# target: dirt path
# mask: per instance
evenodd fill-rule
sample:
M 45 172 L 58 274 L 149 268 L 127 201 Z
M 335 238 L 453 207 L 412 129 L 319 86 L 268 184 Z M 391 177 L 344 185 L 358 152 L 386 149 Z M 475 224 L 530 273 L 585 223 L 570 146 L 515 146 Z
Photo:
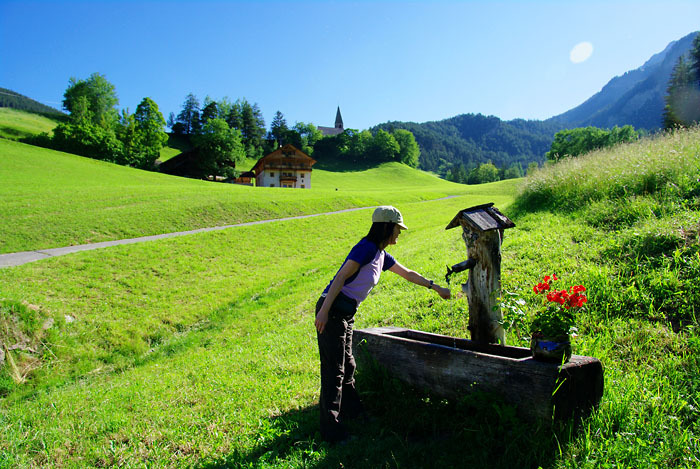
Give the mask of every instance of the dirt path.
M 36 250 L 4 254 L 0 254 L 0 268 L 16 266 L 50 257 L 54 257 L 82 251 L 91 250 L 126 244 L 131 244 L 149 241 L 210 231 L 227 229 L 237 227 L 268 223 L 279 222 L 347 212 L 377 208 L 373 206 L 371 207 L 365 207 L 351 208 L 337 211 L 257 221 L 185 231 L 118 240 L 87 244 L 56 248 Z M 430 201 L 449 199 L 457 196 L 453 195 L 439 199 L 434 199 Z

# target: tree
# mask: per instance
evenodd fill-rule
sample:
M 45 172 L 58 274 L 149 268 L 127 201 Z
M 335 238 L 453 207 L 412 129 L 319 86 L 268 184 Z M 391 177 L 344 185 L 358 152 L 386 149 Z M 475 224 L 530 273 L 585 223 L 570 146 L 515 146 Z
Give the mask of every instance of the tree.
M 690 52 L 691 66 L 694 74 L 696 86 L 700 87 L 700 33 L 696 35 L 696 36 L 693 42 L 692 48 Z
M 247 157 L 257 159 L 261 157 L 263 152 L 263 138 L 266 132 L 264 119 L 257 103 L 252 105 L 245 99 L 239 99 L 232 105 L 226 121 L 231 128 L 241 131 L 241 139 L 246 151 Z
M 136 159 L 130 163 L 134 166 L 143 169 L 152 169 L 160 154 L 161 149 L 168 139 L 168 135 L 164 130 L 166 123 L 156 103 L 150 98 L 146 96 L 137 107 L 134 117 L 136 125 L 136 136 L 139 150 L 135 153 Z
M 533 173 L 539 169 L 539 164 L 536 162 L 530 162 L 528 165 L 526 174 L 529 175 L 533 174 Z
M 89 111 L 89 118 L 92 123 L 100 126 L 106 129 L 111 129 L 117 123 L 119 116 L 115 106 L 119 103 L 114 86 L 104 76 L 94 72 L 87 80 L 79 80 L 75 78 L 70 78 L 69 85 L 64 94 L 63 104 L 63 108 L 68 111 L 71 115 L 76 111 L 80 112 L 83 116 L 87 115 L 86 111 Z
M 344 133 L 349 137 L 346 158 L 354 162 L 365 161 L 370 159 L 371 149 L 372 148 L 373 136 L 369 130 L 364 130 L 360 133 L 354 129 L 346 129 Z
M 281 136 L 281 143 L 285 145 L 290 144 L 303 151 L 302 147 L 304 146 L 302 136 L 294 128 L 285 130 Z M 268 145 L 274 145 L 278 140 L 274 139 L 270 142 L 268 139 Z M 269 138 L 272 138 L 271 134 Z
M 689 125 L 700 120 L 700 87 L 697 83 L 697 73 L 694 68 L 693 59 L 690 61 L 686 60 L 684 56 L 680 56 L 674 67 L 667 88 L 667 94 L 665 97 L 665 104 L 663 116 L 663 128 L 668 129 Z
M 468 184 L 479 184 L 493 182 L 499 180 L 498 174 L 499 172 L 498 168 L 490 162 L 488 163 L 484 163 L 480 165 L 476 168 L 472 170 L 469 174 L 467 181 Z
M 251 158 L 258 158 L 262 157 L 263 138 L 265 134 L 265 122 L 257 103 L 252 105 L 245 100 L 242 103 L 241 111 L 242 127 L 241 131 L 243 138 L 243 142 L 245 146 L 246 154 Z
M 217 102 L 218 113 L 217 117 L 228 121 L 228 117 L 233 107 L 233 104 L 228 97 L 225 96 L 218 101 Z
M 378 162 L 383 162 L 396 161 L 399 154 L 400 148 L 398 143 L 392 135 L 385 131 L 380 129 L 374 136 L 369 151 L 371 159 Z
M 194 94 L 189 93 L 182 107 L 182 111 L 177 115 L 176 119 L 178 123 L 182 124 L 183 133 L 189 135 L 196 133 L 200 127 L 200 103 Z
M 638 138 L 638 134 L 632 126 L 627 125 L 620 128 L 616 126 L 610 130 L 606 130 L 590 126 L 583 128 L 579 128 L 563 130 L 556 133 L 550 149 L 545 155 L 548 160 L 557 161 L 562 158 L 567 157 L 574 157 L 591 151 L 597 149 L 609 147 L 621 143 L 632 142 Z
M 466 169 L 464 165 L 460 163 L 461 164 L 456 164 L 452 166 L 447 175 L 447 180 L 457 183 L 463 184 L 467 184 L 468 175 Z
M 216 102 L 211 100 L 208 96 L 205 99 L 205 103 L 201 113 L 201 120 L 202 124 L 206 123 L 211 119 L 219 117 L 218 106 Z
M 415 168 L 418 166 L 420 154 L 420 149 L 413 134 L 409 131 L 404 129 L 397 129 L 392 133 L 399 146 L 399 161 L 411 167 Z
M 231 129 L 225 120 L 218 118 L 214 118 L 206 122 L 199 133 L 193 137 L 193 143 L 198 155 L 198 165 L 202 176 L 207 177 L 211 175 L 215 176 L 220 175 L 232 176 L 236 163 L 242 162 L 246 155 L 241 140 L 240 130 Z
M 278 146 L 282 146 L 285 142 L 283 141 L 285 134 L 289 129 L 285 118 L 283 114 L 278 110 L 275 115 L 271 124 L 270 128 L 270 132 L 271 140 L 276 141 Z
M 113 129 L 108 129 L 84 119 L 70 119 L 65 122 L 61 122 L 54 130 L 50 146 L 55 149 L 91 158 L 118 163 L 122 160 L 122 144 L 117 138 Z
M 130 165 L 132 162 L 132 155 L 135 155 L 138 151 L 138 141 L 136 127 L 136 121 L 133 114 L 130 114 L 128 109 L 124 109 L 121 114 L 120 121 L 115 133 L 117 138 L 122 144 L 122 153 L 121 157 L 117 163 L 125 165 Z
M 512 179 L 519 178 L 523 177 L 523 172 L 522 165 L 518 162 L 506 168 L 504 172 L 503 179 Z
M 320 131 L 311 123 L 306 124 L 302 122 L 298 122 L 293 126 L 292 130 L 299 134 L 301 141 L 301 147 L 298 148 L 310 156 L 313 154 L 315 145 L 323 136 L 322 132 Z
M 114 107 L 118 102 L 113 85 L 100 75 L 94 72 L 88 80 L 77 80 L 73 77 L 69 81 L 69 86 L 64 94 L 63 107 L 70 112 L 69 118 L 56 127 L 50 144 L 52 148 L 92 158 L 114 162 L 120 162 L 123 157 L 123 146 L 115 134 L 115 129 L 118 125 L 118 113 Z

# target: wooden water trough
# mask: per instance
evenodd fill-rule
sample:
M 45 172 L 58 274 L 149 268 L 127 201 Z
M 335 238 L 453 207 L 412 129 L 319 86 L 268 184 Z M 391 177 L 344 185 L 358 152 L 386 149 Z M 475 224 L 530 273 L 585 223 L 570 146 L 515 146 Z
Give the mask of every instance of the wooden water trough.
M 504 332 L 501 326 L 502 314 L 496 299 L 500 296 L 501 258 L 501 242 L 506 229 L 512 228 L 516 225 L 490 203 L 461 210 L 445 228 L 450 229 L 460 226 L 467 250 L 467 260 L 447 268 L 446 281 L 454 273 L 469 270 L 468 280 L 461 287 L 468 299 L 470 340 L 407 329 L 387 327 L 354 331 L 355 356 L 359 359 L 370 357 L 396 377 L 414 387 L 430 391 L 434 395 L 446 397 L 461 397 L 469 393 L 480 391 L 499 396 L 507 403 L 515 406 L 519 414 L 526 419 L 561 419 L 584 414 L 599 403 L 603 392 L 603 370 L 601 362 L 595 358 L 575 355 L 565 364 L 541 362 L 532 358 L 530 348 L 506 346 Z
M 414 388 L 428 391 L 434 395 L 449 398 L 460 398 L 467 394 L 481 391 L 494 396 L 515 407 L 518 414 L 524 419 L 533 420 L 565 419 L 571 417 L 583 416 L 599 403 L 603 392 L 603 372 L 601 362 L 595 358 L 575 355 L 564 365 L 539 361 L 532 358 L 530 349 L 526 348 L 483 343 L 465 339 L 395 327 L 381 327 L 354 331 L 354 354 L 361 363 L 370 358 L 389 372 L 393 376 Z

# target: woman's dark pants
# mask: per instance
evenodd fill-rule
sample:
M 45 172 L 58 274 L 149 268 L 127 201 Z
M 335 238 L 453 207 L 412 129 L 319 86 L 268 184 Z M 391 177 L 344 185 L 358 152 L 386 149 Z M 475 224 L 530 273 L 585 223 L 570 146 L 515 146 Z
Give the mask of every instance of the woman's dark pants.
M 355 359 L 352 353 L 352 340 L 354 317 L 339 317 L 331 311 L 323 334 L 317 334 L 321 365 L 320 428 L 322 437 L 328 441 L 337 441 L 347 436 L 347 432 L 341 422 L 354 417 L 362 412 L 362 405 L 355 387 L 354 375 L 356 367 Z M 323 302 L 321 297 L 316 306 L 317 313 Z

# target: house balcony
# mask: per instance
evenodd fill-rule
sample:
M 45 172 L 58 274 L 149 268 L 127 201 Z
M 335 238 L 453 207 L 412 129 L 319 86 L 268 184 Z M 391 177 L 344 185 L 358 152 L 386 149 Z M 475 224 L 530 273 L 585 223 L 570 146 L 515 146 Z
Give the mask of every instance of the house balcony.
M 266 169 L 271 170 L 298 170 L 311 171 L 311 165 L 287 164 L 281 164 L 277 163 L 275 164 L 270 164 L 266 166 Z

